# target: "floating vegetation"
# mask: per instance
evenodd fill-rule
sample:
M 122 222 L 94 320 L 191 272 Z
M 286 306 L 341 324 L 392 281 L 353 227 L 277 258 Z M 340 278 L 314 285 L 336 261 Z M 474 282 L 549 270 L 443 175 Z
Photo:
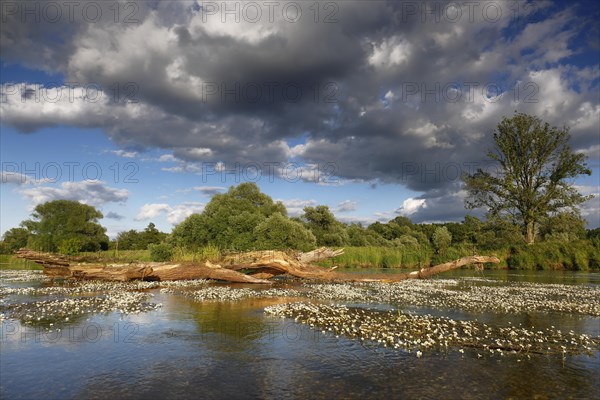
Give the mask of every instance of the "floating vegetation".
M 337 336 L 342 335 L 375 345 L 415 352 L 419 358 L 425 351 L 446 352 L 456 350 L 462 353 L 465 348 L 478 349 L 481 354 L 499 355 L 512 354 L 528 355 L 533 354 L 591 354 L 600 350 L 600 338 L 593 338 L 585 334 L 577 334 L 573 331 L 565 332 L 555 329 L 535 330 L 522 327 L 494 327 L 474 321 L 463 321 L 428 315 L 415 315 L 386 311 L 368 310 L 340 305 L 335 306 L 299 302 L 274 305 L 265 308 L 265 313 L 269 315 L 292 318 L 296 321 Z
M 48 280 L 41 270 L 0 270 L 0 282 L 18 282 L 39 281 Z
M 595 285 L 591 286 L 518 282 L 502 282 L 490 280 L 460 279 L 407 280 L 395 284 L 377 283 L 333 284 L 304 284 L 309 290 L 307 297 L 322 299 L 400 304 L 446 309 L 450 308 L 471 311 L 488 311 L 510 313 L 539 311 L 546 312 L 561 312 L 585 315 L 600 316 L 600 286 Z
M 117 291 L 100 296 L 37 301 L 31 302 L 15 303 L 0 307 L 2 319 L 18 319 L 25 323 L 38 323 L 42 324 L 55 321 L 68 322 L 70 318 L 87 314 L 118 312 L 125 314 L 133 314 L 153 310 L 162 305 L 146 302 L 153 294 L 136 292 Z
M 165 288 L 161 289 L 161 293 L 176 293 L 193 299 L 197 301 L 217 300 L 218 301 L 236 301 L 248 298 L 282 297 L 297 297 L 301 295 L 301 293 L 292 289 L 280 289 L 272 288 L 264 290 L 257 290 L 245 288 L 233 288 L 226 286 L 208 286 L 201 289 L 193 291 L 177 291 L 170 288 Z
M 172 288 L 184 288 L 201 286 L 207 284 L 208 280 L 167 281 L 163 282 L 153 281 L 135 281 L 127 282 L 105 281 L 95 281 L 76 281 L 66 282 L 60 286 L 36 287 L 12 287 L 0 286 L 0 297 L 13 294 L 34 296 L 43 295 L 63 295 L 63 296 L 123 290 L 127 291 L 138 290 L 147 290 L 161 287 Z

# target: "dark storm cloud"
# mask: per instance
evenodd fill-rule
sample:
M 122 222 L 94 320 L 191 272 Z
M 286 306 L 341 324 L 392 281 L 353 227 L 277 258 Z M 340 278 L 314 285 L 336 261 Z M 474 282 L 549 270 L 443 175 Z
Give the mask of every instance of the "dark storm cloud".
M 598 100 L 598 65 L 576 66 L 568 63 L 569 58 L 581 50 L 573 40 L 595 25 L 576 14 L 577 6 L 560 10 L 549 2 L 524 3 L 482 2 L 472 11 L 458 3 L 431 3 L 443 12 L 437 22 L 435 14 L 422 14 L 423 2 L 358 2 L 337 2 L 334 23 L 315 22 L 307 3 L 300 3 L 304 17 L 292 24 L 280 15 L 271 23 L 265 15 L 257 22 L 221 20 L 221 15 L 205 16 L 209 2 L 137 2 L 133 19 L 126 22 L 126 1 L 116 23 L 113 11 L 103 4 L 103 19 L 91 23 L 76 13 L 75 20 L 37 23 L 3 14 L 1 49 L 5 60 L 63 73 L 67 82 L 98 84 L 103 90 L 102 102 L 86 102 L 85 94 L 50 104 L 32 101 L 31 88 L 25 86 L 26 102 L 3 89 L 3 120 L 25 132 L 56 124 L 103 128 L 116 144 L 128 149 L 165 148 L 183 162 L 261 163 L 294 160 L 315 164 L 335 163 L 337 175 L 344 179 L 398 183 L 425 195 L 428 206 L 417 211 L 424 219 L 464 213 L 459 192 L 459 175 L 485 165 L 485 157 L 494 125 L 515 110 L 536 114 L 552 124 L 572 126 L 573 147 L 597 157 L 600 106 Z M 303 136 L 307 141 L 290 149 L 286 140 Z M 493 19 L 493 7 L 503 7 L 501 18 Z

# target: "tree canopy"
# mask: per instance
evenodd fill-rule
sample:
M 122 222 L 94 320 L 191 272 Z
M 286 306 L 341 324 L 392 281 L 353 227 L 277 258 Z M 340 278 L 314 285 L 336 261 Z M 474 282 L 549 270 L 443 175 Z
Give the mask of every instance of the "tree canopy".
M 275 202 L 267 195 L 261 192 L 256 183 L 243 183 L 235 187 L 230 187 L 227 193 L 214 195 L 201 214 L 192 215 L 175 228 L 172 235 L 175 243 L 193 248 L 204 246 L 210 244 L 225 249 L 248 250 L 257 247 L 254 229 L 274 213 L 279 213 L 283 216 L 288 216 L 284 205 L 280 202 Z
M 507 217 L 521 226 L 526 243 L 534 243 L 540 221 L 552 214 L 569 209 L 576 210 L 576 206 L 589 199 L 580 194 L 570 180 L 582 174 L 590 175 L 591 171 L 586 166 L 584 154 L 573 152 L 569 145 L 569 129 L 552 127 L 537 117 L 521 113 L 516 113 L 512 118 L 504 117 L 493 133 L 495 146 L 487 155 L 498 167 L 497 173 L 492 173 L 478 169 L 474 174 L 462 176 L 469 194 L 464 204 L 469 208 L 486 207 L 490 218 L 502 216 Z
M 2 239 L 2 245 L 0 249 L 2 253 L 11 253 L 16 251 L 21 248 L 26 247 L 29 237 L 29 231 L 22 227 L 17 227 L 8 230 L 3 234 Z
M 103 217 L 101 212 L 97 210 L 92 206 L 69 200 L 54 200 L 36 206 L 32 215 L 33 219 L 22 222 L 30 234 L 28 246 L 37 249 L 55 252 L 61 250 L 71 253 L 82 251 L 95 251 L 108 248 L 108 237 L 104 228 L 97 221 Z
M 120 232 L 117 236 L 115 243 L 118 243 L 118 248 L 121 250 L 143 250 L 147 249 L 149 245 L 160 243 L 167 238 L 168 234 L 160 231 L 157 229 L 154 223 L 150 222 L 148 226 L 142 231 L 132 230 Z
M 336 220 L 332 212 L 330 211 L 328 206 L 322 205 L 314 207 L 305 207 L 303 218 L 306 222 L 309 229 L 312 231 L 316 238 L 318 246 L 345 246 L 349 241 L 349 237 L 344 225 L 340 222 Z
M 257 248 L 267 250 L 271 249 L 275 250 L 290 249 L 296 249 L 304 251 L 313 250 L 316 246 L 316 239 L 312 232 L 306 228 L 299 222 L 287 218 L 280 213 L 276 212 L 259 224 L 254 230 L 254 234 L 257 239 L 256 244 Z

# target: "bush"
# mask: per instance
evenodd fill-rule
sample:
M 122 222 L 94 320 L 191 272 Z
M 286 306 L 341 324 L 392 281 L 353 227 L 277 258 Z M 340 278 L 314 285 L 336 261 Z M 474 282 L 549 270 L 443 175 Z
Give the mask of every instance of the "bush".
M 150 252 L 151 260 L 158 262 L 170 261 L 173 255 L 173 251 L 172 247 L 164 243 L 158 244 L 152 244 L 147 247 Z
M 452 236 L 445 226 L 436 228 L 432 236 L 431 241 L 437 253 L 444 251 L 450 244 L 452 240 Z
M 254 230 L 254 234 L 256 237 L 256 244 L 259 249 L 296 249 L 305 251 L 314 249 L 316 246 L 316 239 L 314 235 L 300 223 L 289 219 L 277 212 L 276 212 L 257 226 Z
M 76 238 L 68 238 L 70 239 L 65 239 L 60 242 L 58 250 L 60 254 L 69 255 L 74 255 L 80 252 L 81 248 L 82 248 L 82 244 L 80 240 Z

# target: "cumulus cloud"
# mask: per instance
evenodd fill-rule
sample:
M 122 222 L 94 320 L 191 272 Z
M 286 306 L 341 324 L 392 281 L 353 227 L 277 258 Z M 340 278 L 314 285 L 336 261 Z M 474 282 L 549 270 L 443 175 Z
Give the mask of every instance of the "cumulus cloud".
M 164 212 L 168 212 L 171 208 L 168 204 L 164 203 L 156 203 L 152 204 L 144 204 L 141 208 L 137 214 L 135 218 L 136 221 L 147 220 L 155 217 L 159 215 Z
M 158 203 L 146 204 L 142 206 L 135 218 L 136 221 L 147 220 L 154 218 L 160 215 L 165 215 L 168 222 L 172 224 L 177 224 L 181 222 L 189 216 L 195 213 L 201 213 L 204 209 L 205 204 L 197 202 L 187 202 L 172 206 L 165 203 Z
M 357 206 L 357 202 L 349 200 L 345 200 L 345 201 L 340 202 L 334 211 L 338 213 L 343 213 L 353 211 L 355 211 Z
M 317 205 L 317 201 L 311 199 L 307 200 L 301 199 L 277 199 L 277 201 L 281 201 L 285 206 L 290 217 L 298 217 L 304 213 L 303 209 L 306 207 L 313 207 Z
M 110 151 L 111 153 L 116 155 L 120 157 L 127 158 L 135 158 L 138 154 L 137 152 L 133 151 L 127 151 L 119 149 L 120 150 L 116 150 Z
M 125 218 L 124 216 L 112 211 L 110 211 L 104 215 L 104 218 L 109 219 L 117 220 L 121 220 Z
M 128 200 L 129 191 L 125 189 L 119 189 L 108 186 L 106 182 L 95 180 L 88 181 L 68 182 L 61 183 L 58 187 L 54 186 L 39 186 L 21 189 L 20 194 L 24 197 L 30 200 L 33 205 L 55 200 L 72 200 L 94 206 L 101 206 L 105 204 L 113 202 L 122 203 Z
M 221 20 L 221 13 L 211 16 L 195 2 L 137 2 L 136 24 L 115 24 L 110 17 L 91 24 L 79 17 L 73 21 L 41 24 L 22 22 L 18 13 L 1 25 L 0 45 L 5 60 L 61 73 L 72 84 L 45 89 L 30 83 L 3 84 L 1 90 L 2 123 L 28 133 L 50 126 L 73 126 L 102 129 L 120 149 L 157 148 L 169 153 L 158 160 L 178 163 L 163 170 L 201 174 L 203 163 L 221 163 L 226 169 L 252 163 L 300 161 L 312 171 L 322 171 L 323 165 L 335 165 L 336 182 L 324 182 L 308 174 L 302 180 L 324 184 L 377 180 L 402 185 L 425 196 L 402 205 L 403 213 L 437 219 L 435 204 L 459 204 L 459 173 L 485 163 L 485 150 L 491 145 L 490 133 L 503 116 L 517 110 L 538 115 L 551 124 L 571 126 L 573 149 L 590 154 L 592 164 L 598 165 L 600 118 L 597 57 L 591 57 L 587 65 L 573 62 L 573 56 L 589 51 L 573 39 L 587 33 L 595 23 L 596 5 L 587 10 L 545 2 L 519 3 L 519 18 L 515 18 L 514 2 L 478 2 L 472 17 L 465 5 L 458 20 L 448 20 L 463 3 L 437 4 L 446 12 L 439 21 L 433 14 L 407 13 L 406 2 L 338 2 L 337 23 L 316 23 L 306 8 L 301 20 L 292 24 L 279 13 L 270 21 L 265 10 L 259 22 Z M 503 8 L 497 19 L 482 13 L 488 4 Z M 126 157 L 133 151 L 117 150 L 115 154 Z M 302 140 L 294 146 L 288 145 L 290 138 Z M 101 90 L 88 90 L 90 82 Z M 413 3 L 417 7 L 428 7 L 426 3 Z M 102 15 L 113 16 L 108 7 Z M 223 59 L 232 67 L 223 69 Z M 115 85 L 122 89 L 115 97 Z
M 409 198 L 404 200 L 402 206 L 397 210 L 397 214 L 404 216 L 409 216 L 415 213 L 421 209 L 427 208 L 426 199 Z
M 23 185 L 32 181 L 27 175 L 16 172 L 0 171 L 0 178 L 1 178 L 0 182 L 3 184 L 10 184 Z

